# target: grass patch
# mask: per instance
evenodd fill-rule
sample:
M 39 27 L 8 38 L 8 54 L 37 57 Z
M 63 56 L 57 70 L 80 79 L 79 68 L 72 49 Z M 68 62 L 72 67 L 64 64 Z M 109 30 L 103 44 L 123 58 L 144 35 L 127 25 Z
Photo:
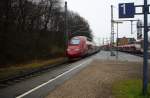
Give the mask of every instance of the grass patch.
M 116 83 L 113 84 L 113 88 L 111 89 L 114 91 L 112 91 L 115 98 L 150 98 L 150 83 L 148 86 L 148 95 L 144 96 L 142 94 L 142 80 L 123 80 L 125 81 L 120 81 Z
M 45 66 L 54 64 L 60 62 L 64 61 L 66 59 L 63 57 L 61 58 L 59 58 L 47 60 L 37 61 L 33 61 L 27 64 L 21 64 L 13 65 L 9 67 L 5 68 L 0 68 L 0 79 L 5 79 L 12 76 L 16 75 L 21 74 L 26 71 L 33 69 L 39 68 Z

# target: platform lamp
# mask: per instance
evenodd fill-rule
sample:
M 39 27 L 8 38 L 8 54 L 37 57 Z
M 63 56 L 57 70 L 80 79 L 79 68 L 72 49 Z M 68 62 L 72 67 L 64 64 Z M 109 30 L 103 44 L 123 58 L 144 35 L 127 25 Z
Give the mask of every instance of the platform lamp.
M 116 59 L 118 59 L 118 33 L 119 29 L 118 31 L 118 25 L 124 23 L 120 21 L 112 21 L 117 24 L 117 32 L 116 45 L 117 46 L 116 53 Z

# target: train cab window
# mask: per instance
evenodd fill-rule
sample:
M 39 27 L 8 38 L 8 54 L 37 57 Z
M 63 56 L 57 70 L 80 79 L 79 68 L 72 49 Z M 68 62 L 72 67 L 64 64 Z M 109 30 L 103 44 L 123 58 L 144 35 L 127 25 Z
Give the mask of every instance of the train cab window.
M 80 44 L 80 39 L 77 38 L 73 38 L 70 42 L 71 45 L 76 45 Z

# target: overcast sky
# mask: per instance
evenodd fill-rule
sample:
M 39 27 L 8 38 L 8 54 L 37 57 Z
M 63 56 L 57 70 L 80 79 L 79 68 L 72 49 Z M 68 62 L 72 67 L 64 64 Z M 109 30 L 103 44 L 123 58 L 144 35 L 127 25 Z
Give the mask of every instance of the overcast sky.
M 110 10 L 111 10 L 110 6 L 111 4 L 114 5 L 114 19 L 118 19 L 118 3 L 124 3 L 135 2 L 135 5 L 143 4 L 143 0 L 65 0 L 68 1 L 68 8 L 73 11 L 78 13 L 88 21 L 94 34 L 97 38 L 101 38 L 101 42 L 102 40 L 102 38 L 110 38 L 110 34 L 111 30 L 110 31 L 111 25 L 110 21 L 111 17 L 111 13 Z M 134 34 L 131 34 L 130 27 L 130 22 L 125 22 L 127 23 L 120 24 L 119 27 L 119 37 L 125 37 L 123 36 L 130 37 L 136 37 L 136 25 L 134 25 L 134 29 L 133 30 Z M 140 18 L 142 19 L 142 17 L 137 17 L 136 15 L 135 19 Z

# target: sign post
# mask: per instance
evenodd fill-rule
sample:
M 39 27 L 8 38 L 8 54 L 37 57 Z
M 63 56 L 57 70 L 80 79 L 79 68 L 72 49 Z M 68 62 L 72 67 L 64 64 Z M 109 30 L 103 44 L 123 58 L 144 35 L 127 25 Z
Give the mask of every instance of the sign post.
M 134 18 L 135 12 L 135 10 L 134 3 L 122 3 L 120 4 L 119 5 L 119 18 Z
M 135 6 L 134 3 L 123 3 L 119 4 L 119 18 L 134 18 L 134 15 L 137 15 L 144 14 L 144 50 L 143 65 L 143 86 L 142 91 L 144 96 L 145 95 L 147 94 L 148 78 L 148 19 L 149 9 L 149 5 L 147 4 L 147 0 L 144 0 L 144 7 L 143 5 L 139 5 Z M 135 11 L 135 7 L 141 7 L 143 8 L 143 12 L 141 13 L 136 13 Z
M 147 4 L 147 0 L 144 0 L 144 6 L 143 10 L 144 16 L 144 51 L 143 66 L 143 95 L 146 95 L 147 93 L 148 79 L 148 51 L 147 53 L 148 49 L 148 18 L 149 8 Z

